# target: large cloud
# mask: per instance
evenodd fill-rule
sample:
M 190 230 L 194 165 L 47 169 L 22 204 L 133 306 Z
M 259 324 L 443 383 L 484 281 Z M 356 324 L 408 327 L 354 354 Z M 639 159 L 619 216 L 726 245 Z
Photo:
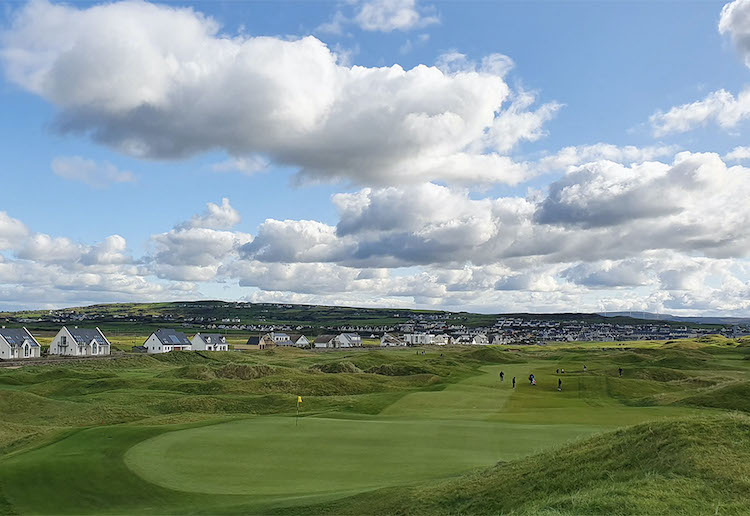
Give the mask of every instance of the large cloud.
M 351 266 L 386 267 L 438 264 L 456 266 L 468 262 L 479 265 L 504 263 L 523 268 L 534 262 L 557 263 L 621 259 L 658 248 L 719 257 L 746 257 L 750 251 L 750 211 L 744 201 L 750 193 L 750 169 L 726 166 L 718 155 L 682 152 L 671 163 L 645 162 L 628 166 L 602 160 L 572 168 L 565 176 L 551 184 L 546 195 L 535 194 L 526 198 L 510 197 L 474 199 L 469 192 L 430 183 L 405 187 L 368 188 L 352 193 L 334 195 L 333 199 L 341 218 L 335 227 L 312 221 L 287 221 L 267 220 L 259 229 L 256 239 L 242 249 L 244 258 L 270 262 L 333 262 Z
M 269 37 L 224 36 L 216 22 L 190 9 L 161 6 L 138 1 L 117 2 L 81 9 L 35 0 L 16 11 L 11 28 L 2 35 L 2 57 L 9 79 L 60 108 L 59 130 L 86 133 L 96 140 L 135 157 L 174 159 L 220 148 L 240 159 L 259 154 L 300 170 L 300 179 L 312 180 L 344 179 L 352 182 L 378 184 L 438 180 L 454 182 L 518 182 L 523 176 L 516 165 L 498 153 L 510 149 L 520 141 L 537 139 L 542 133 L 541 124 L 559 107 L 553 103 L 528 113 L 534 97 L 524 94 L 505 110 L 510 91 L 493 59 L 486 59 L 477 67 L 448 73 L 435 67 L 419 66 L 406 71 L 399 66 L 376 68 L 340 65 L 335 54 L 313 36 L 292 40 Z
M 644 181 L 633 181 L 632 170 L 651 166 L 645 182 L 669 199 L 701 192 L 702 204 L 686 198 L 677 213 L 652 212 L 647 219 L 612 218 L 607 227 L 563 219 L 543 223 L 534 219 L 550 197 L 559 202 L 569 198 L 565 195 L 473 199 L 468 192 L 431 184 L 339 194 L 334 200 L 342 217 L 338 227 L 314 221 L 264 221 L 255 239 L 232 228 L 239 216 L 228 200 L 208 204 L 205 212 L 151 238 L 152 251 L 141 258 L 130 257 L 125 240 L 115 234 L 92 246 L 25 230 L 6 255 L 0 253 L 0 303 L 57 305 L 110 301 L 199 298 L 198 285 L 235 285 L 251 299 L 353 305 L 449 307 L 498 311 L 551 310 L 672 310 L 683 314 L 703 310 L 718 313 L 738 313 L 750 307 L 750 268 L 746 260 L 748 223 L 742 186 L 748 170 L 741 167 L 727 168 L 716 155 L 680 154 L 672 165 L 647 163 L 630 168 L 609 163 L 588 164 L 571 171 L 564 180 L 565 188 L 577 188 L 576 203 L 587 196 L 597 197 L 601 181 L 609 182 L 609 203 L 631 205 L 629 191 L 641 191 Z M 726 203 L 729 191 L 737 193 L 739 201 Z M 602 217 L 593 210 L 589 217 Z
M 718 28 L 721 34 L 730 36 L 746 65 L 750 68 L 750 1 L 746 0 L 736 0 L 725 5 L 722 10 Z
M 28 228 L 20 221 L 9 216 L 6 212 L 0 210 L 0 250 L 13 248 L 27 236 L 29 232 Z

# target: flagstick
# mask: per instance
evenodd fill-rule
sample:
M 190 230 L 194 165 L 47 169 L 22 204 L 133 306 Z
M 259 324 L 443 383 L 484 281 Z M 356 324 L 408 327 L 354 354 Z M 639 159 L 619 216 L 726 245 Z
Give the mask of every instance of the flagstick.
M 299 399 L 297 402 L 297 409 L 295 422 L 295 426 L 298 426 L 299 410 Z

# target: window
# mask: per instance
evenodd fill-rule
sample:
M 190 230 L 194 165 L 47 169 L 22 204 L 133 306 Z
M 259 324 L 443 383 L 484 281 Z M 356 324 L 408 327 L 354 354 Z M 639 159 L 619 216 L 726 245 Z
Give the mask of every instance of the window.
M 94 341 L 92 345 L 92 354 L 98 354 L 98 345 L 96 341 Z
M 30 355 L 30 346 L 25 342 L 23 345 L 24 353 L 24 357 L 29 357 Z

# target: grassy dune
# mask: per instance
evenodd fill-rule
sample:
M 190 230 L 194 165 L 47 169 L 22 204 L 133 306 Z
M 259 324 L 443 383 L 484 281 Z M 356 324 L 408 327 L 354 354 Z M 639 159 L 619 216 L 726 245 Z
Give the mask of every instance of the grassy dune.
M 443 482 L 375 491 L 330 503 L 277 511 L 277 513 L 311 514 L 559 514 L 747 514 L 750 507 L 750 417 L 743 414 L 728 414 L 714 417 L 696 417 L 648 423 L 601 435 L 548 452 L 509 462 Z
M 247 353 L 184 353 L 0 370 L 0 514 L 264 513 L 427 514 L 453 513 L 592 514 L 740 514 L 750 512 L 748 438 L 747 398 L 750 381 L 750 348 L 738 342 L 689 342 L 620 347 L 467 348 L 381 351 L 312 353 L 291 348 Z M 299 422 L 294 418 L 298 394 L 304 398 Z M 527 382 L 530 372 L 538 378 L 536 387 Z

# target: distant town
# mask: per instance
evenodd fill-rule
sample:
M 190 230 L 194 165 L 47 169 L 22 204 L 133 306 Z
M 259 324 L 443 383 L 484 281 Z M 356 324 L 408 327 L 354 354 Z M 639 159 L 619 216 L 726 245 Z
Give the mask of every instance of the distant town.
M 402 310 L 321 307 L 301 305 L 211 302 L 167 303 L 156 305 L 99 305 L 91 307 L 29 312 L 10 312 L 0 315 L 0 322 L 8 326 L 57 329 L 60 325 L 111 328 L 120 331 L 139 329 L 139 333 L 146 334 L 157 328 L 174 328 L 214 334 L 248 334 L 248 349 L 284 345 L 313 348 L 338 347 L 356 347 L 362 345 L 362 339 L 379 340 L 381 346 L 440 345 L 538 345 L 559 342 L 599 342 L 684 339 L 716 334 L 732 338 L 750 335 L 750 322 L 723 325 L 637 319 L 626 317 L 606 317 L 593 314 L 488 315 L 447 312 L 426 312 Z

